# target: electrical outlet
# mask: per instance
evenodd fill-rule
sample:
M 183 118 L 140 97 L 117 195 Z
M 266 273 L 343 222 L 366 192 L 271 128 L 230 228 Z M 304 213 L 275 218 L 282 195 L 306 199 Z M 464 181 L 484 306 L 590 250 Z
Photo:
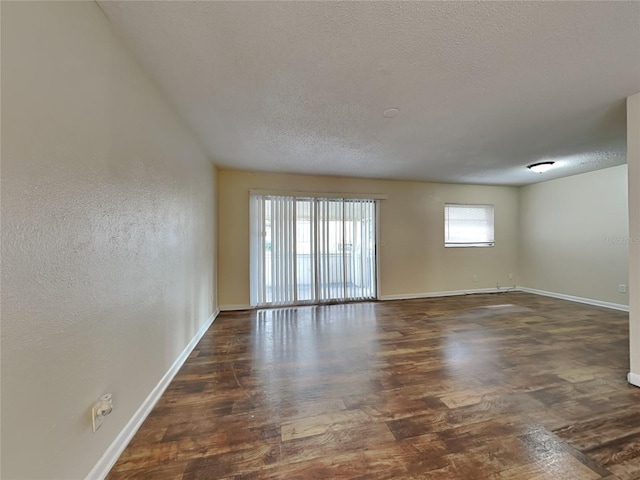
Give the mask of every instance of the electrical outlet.
M 478 280 L 477 274 L 476 276 L 474 273 L 473 278 L 473 282 L 477 282 Z
M 111 413 L 113 409 L 113 404 L 112 395 L 108 393 L 100 397 L 100 399 L 92 406 L 92 431 L 95 432 L 100 428 L 103 422 L 105 417 Z
M 627 293 L 627 285 L 624 284 L 620 284 L 618 287 L 618 292 L 621 293 Z
M 508 278 L 510 279 L 508 280 L 513 280 L 513 273 L 509 273 Z

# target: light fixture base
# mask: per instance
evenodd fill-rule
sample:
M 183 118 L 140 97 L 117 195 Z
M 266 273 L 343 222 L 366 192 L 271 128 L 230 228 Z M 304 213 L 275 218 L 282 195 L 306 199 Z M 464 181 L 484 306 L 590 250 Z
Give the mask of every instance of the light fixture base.
M 527 168 L 536 173 L 540 174 L 545 172 L 549 170 L 553 166 L 555 162 L 551 161 L 544 161 L 546 162 L 541 162 L 533 164 L 527 166 Z

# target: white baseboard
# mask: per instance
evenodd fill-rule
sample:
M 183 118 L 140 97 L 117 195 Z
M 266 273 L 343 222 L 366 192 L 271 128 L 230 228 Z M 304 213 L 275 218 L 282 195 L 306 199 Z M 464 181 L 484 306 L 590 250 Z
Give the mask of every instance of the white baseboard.
M 601 307 L 628 312 L 629 308 L 627 305 L 619 304 L 581 297 L 529 288 L 527 287 L 518 286 L 514 287 L 486 288 L 464 290 L 429 292 L 410 294 L 383 295 L 378 298 L 383 301 L 441 297 L 477 294 L 496 293 L 502 293 L 510 291 L 520 291 L 545 296 Z
M 221 305 L 219 309 L 221 311 L 233 311 L 250 310 L 255 309 L 249 305 L 235 304 L 236 305 L 233 304 L 229 305 Z
M 545 296 L 566 300 L 596 306 L 622 311 L 629 312 L 629 307 L 626 305 L 592 299 L 570 295 L 524 287 L 518 286 L 517 290 L 525 292 Z
M 202 326 L 162 378 L 143 402 L 88 474 L 84 480 L 103 480 L 147 417 L 187 358 L 221 311 L 217 308 Z
M 637 387 L 640 387 L 640 375 L 630 372 L 628 374 L 628 383 Z
M 464 290 L 429 292 L 411 294 L 381 295 L 378 299 L 383 301 L 394 300 L 416 299 L 423 298 L 429 298 L 451 296 L 455 296 L 476 294 L 497 293 L 503 293 L 509 291 L 514 291 L 517 287 L 503 287 L 499 288 L 485 288 Z

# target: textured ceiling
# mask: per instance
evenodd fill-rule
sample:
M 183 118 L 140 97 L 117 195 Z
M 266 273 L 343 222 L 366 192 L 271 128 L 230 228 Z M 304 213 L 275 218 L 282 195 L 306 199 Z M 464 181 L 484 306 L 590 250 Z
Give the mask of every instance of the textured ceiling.
M 452 182 L 520 185 L 626 163 L 625 97 L 640 90 L 640 2 L 251 2 L 129 2 L 103 1 L 100 6 L 144 66 L 206 146 L 213 161 L 220 166 L 257 170 Z M 526 170 L 527 163 L 555 159 L 557 167 L 542 176 Z M 400 109 L 396 117 L 386 118 L 382 113 L 389 108 Z

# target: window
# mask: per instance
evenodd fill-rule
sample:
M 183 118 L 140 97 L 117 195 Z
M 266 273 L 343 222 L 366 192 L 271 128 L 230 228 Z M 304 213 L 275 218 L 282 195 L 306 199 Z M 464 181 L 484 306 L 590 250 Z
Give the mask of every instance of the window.
M 486 205 L 454 204 L 446 203 L 445 206 L 445 247 L 490 247 L 494 246 L 494 205 Z
M 376 297 L 376 201 L 372 199 L 353 199 L 251 194 L 251 306 L 286 305 L 352 300 L 372 299 Z

